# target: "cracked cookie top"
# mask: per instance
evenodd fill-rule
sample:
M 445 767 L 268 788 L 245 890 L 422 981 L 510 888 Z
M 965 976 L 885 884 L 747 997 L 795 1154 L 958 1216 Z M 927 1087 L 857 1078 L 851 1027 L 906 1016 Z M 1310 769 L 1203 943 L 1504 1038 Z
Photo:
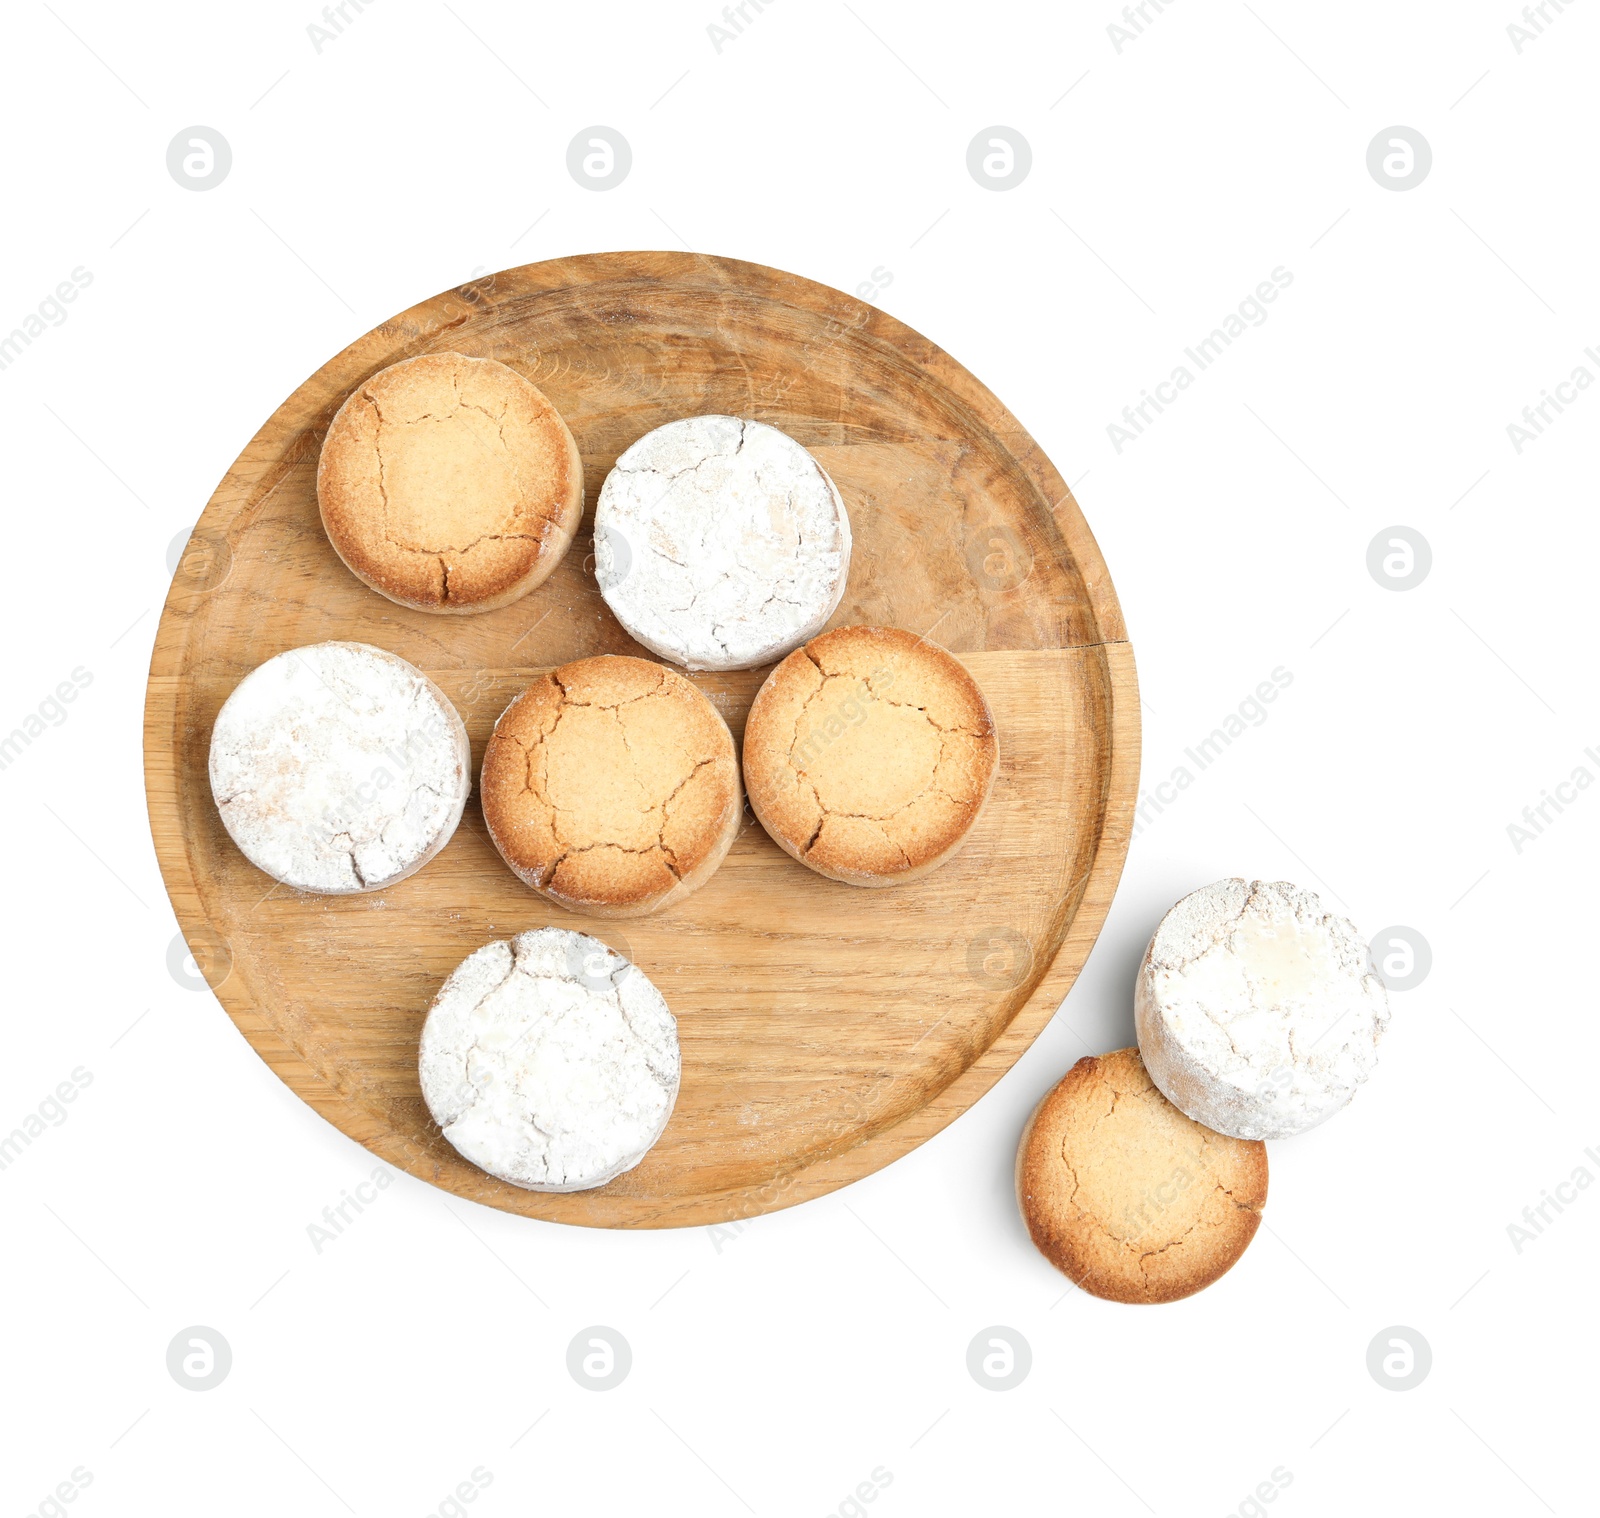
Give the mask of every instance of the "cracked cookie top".
M 709 878 L 728 851 L 743 813 L 733 738 L 718 711 L 685 677 L 657 663 L 627 656 L 599 656 L 571 662 L 535 680 L 501 715 L 485 753 L 481 781 L 482 808 L 493 840 L 509 867 L 533 889 L 568 908 L 602 916 L 642 915 L 682 898 Z
M 1135 1048 L 1079 1060 L 1033 1112 L 1019 1144 L 1015 1179 L 1021 1213 L 1034 1243 L 1049 1260 L 1083 1290 L 1114 1302 L 1153 1303 L 1177 1300 L 1212 1284 L 1238 1260 L 1256 1232 L 1267 1194 L 1268 1170 L 1265 1144 L 1222 1136 L 1187 1118 L 1155 1088 Z
M 548 927 L 485 945 L 460 964 L 438 993 L 424 1023 L 419 1048 L 419 1077 L 425 1101 L 448 1141 L 471 1163 L 512 1184 L 539 1191 L 572 1191 L 599 1186 L 637 1165 L 667 1125 L 679 1087 L 680 1056 L 675 1019 L 649 977 L 597 939 L 568 930 Z
M 822 629 L 842 598 L 848 572 L 852 538 L 844 503 L 828 474 L 802 445 L 775 428 L 753 420 L 711 414 L 674 421 L 645 434 L 622 454 L 602 486 L 595 515 L 596 577 L 607 603 L 629 634 L 655 654 L 691 669 L 728 670 L 752 667 L 779 659 Z
M 391 886 L 415 872 L 445 845 L 459 821 L 470 785 L 470 750 L 462 721 L 446 697 L 419 669 L 383 649 L 352 642 L 332 641 L 282 652 L 253 671 L 231 693 L 213 725 L 208 778 L 226 830 L 250 862 L 283 884 L 322 894 L 356 893 Z
M 987 798 L 998 763 L 998 744 L 990 708 L 968 670 L 948 652 L 905 630 L 850 626 L 827 632 L 788 656 L 769 676 L 752 705 L 744 740 L 744 773 L 753 811 L 776 842 L 794 857 L 830 878 L 859 885 L 890 885 L 921 876 L 947 860 L 963 842 Z
M 431 612 L 478 612 L 510 603 L 542 582 L 565 554 L 582 515 L 582 464 L 566 424 L 538 389 L 504 363 L 441 352 L 403 361 L 378 372 L 350 395 L 337 413 L 324 440 L 318 472 L 318 498 L 325 530 L 340 559 L 367 585 L 402 605 Z
M 1366 940 L 1349 920 L 1327 909 L 1313 892 L 1288 883 L 1233 879 L 1219 881 L 1185 896 L 1163 918 L 1147 949 L 1135 985 L 1135 1021 L 1143 1057 L 1157 1086 L 1183 1111 L 1217 1131 L 1248 1139 L 1282 1139 L 1310 1129 L 1347 1105 L 1376 1068 L 1378 1046 L 1389 1020 L 1386 988 L 1373 968 Z

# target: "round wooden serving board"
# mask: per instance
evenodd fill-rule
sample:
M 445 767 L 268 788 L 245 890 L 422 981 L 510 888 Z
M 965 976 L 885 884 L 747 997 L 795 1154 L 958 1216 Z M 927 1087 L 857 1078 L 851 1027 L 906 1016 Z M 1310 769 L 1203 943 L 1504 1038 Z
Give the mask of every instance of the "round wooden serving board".
M 1058 1007 L 1100 931 L 1127 849 L 1138 771 L 1138 699 L 1133 657 L 1108 571 L 1073 498 L 1050 461 L 990 392 L 931 342 L 860 300 L 789 274 L 732 260 L 657 251 L 568 258 L 506 271 L 422 303 L 353 343 L 299 388 L 255 436 L 209 501 L 174 578 L 157 635 L 146 703 L 146 779 L 155 849 L 185 937 L 222 1003 L 262 1058 L 315 1110 L 389 1163 L 459 1195 L 515 1213 L 587 1225 L 649 1227 L 721 1222 L 793 1204 L 860 1178 L 914 1148 L 964 1111 L 1017 1059 Z M 251 669 L 285 649 L 330 639 L 362 640 L 393 651 L 427 672 L 461 710 L 478 764 L 497 716 L 534 673 L 587 654 L 646 653 L 623 632 L 596 590 L 589 532 L 596 493 L 619 453 L 652 427 L 702 412 L 760 418 L 807 445 L 839 485 L 855 543 L 847 591 L 830 625 L 888 624 L 928 635 L 964 660 L 994 709 L 1002 761 L 991 798 L 961 853 L 925 880 L 872 892 L 828 881 L 785 856 L 750 817 L 720 871 L 688 900 L 656 916 L 615 923 L 573 916 L 529 893 L 497 857 L 473 795 L 454 840 L 421 873 L 386 891 L 340 898 L 299 894 L 254 870 L 225 835 L 206 778 L 210 730 L 223 700 Z M 345 396 L 385 365 L 433 350 L 500 359 L 540 387 L 570 424 L 584 458 L 588 515 L 569 554 L 544 586 L 513 605 L 479 616 L 436 616 L 400 608 L 367 589 L 337 560 L 320 527 L 314 481 L 323 434 Z M 638 1167 L 597 1191 L 553 1196 L 504 1185 L 461 1160 L 431 1121 L 417 1085 L 418 1032 L 433 995 L 456 963 L 488 941 L 549 923 L 593 933 L 633 959 L 659 987 L 679 1021 L 682 1088 L 667 1132 Z M 692 677 L 741 735 L 747 709 L 767 670 Z

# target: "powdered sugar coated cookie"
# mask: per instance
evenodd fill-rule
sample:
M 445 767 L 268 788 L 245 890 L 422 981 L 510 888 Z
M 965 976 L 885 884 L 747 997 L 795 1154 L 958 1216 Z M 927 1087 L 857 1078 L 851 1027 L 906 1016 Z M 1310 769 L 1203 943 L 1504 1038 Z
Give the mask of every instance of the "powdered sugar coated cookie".
M 1366 942 L 1347 919 L 1326 910 L 1314 893 L 1287 883 L 1228 879 L 1193 892 L 1166 913 L 1147 950 L 1136 981 L 1135 1014 L 1140 1051 L 1155 1085 L 1184 1113 L 1218 1132 L 1245 1139 L 1277 1139 L 1304 1132 L 1346 1105 L 1375 1068 L 1378 1043 L 1389 1019 L 1386 990 L 1370 963 Z
M 314 893 L 343 894 L 386 888 L 411 875 L 443 848 L 458 824 L 470 786 L 470 749 L 460 717 L 436 685 L 404 659 L 368 644 L 335 641 L 288 650 L 258 666 L 229 696 L 213 726 L 209 763 L 212 792 L 228 834 L 252 863 L 280 882 Z
M 691 669 L 732 670 L 776 661 L 820 631 L 841 601 L 848 573 L 852 540 L 847 513 L 833 482 L 806 448 L 770 425 L 734 417 L 709 414 L 668 423 L 643 436 L 621 455 L 602 487 L 595 515 L 595 569 L 603 596 L 629 635 L 662 657 Z
M 457 1152 L 489 1174 L 526 1189 L 559 1192 L 593 1188 L 636 1166 L 665 1129 L 678 1091 L 680 1060 L 675 1020 L 660 993 L 641 971 L 596 939 L 566 929 L 542 928 L 484 946 L 461 963 L 437 994 L 422 1030 L 419 1077 L 428 1108 Z

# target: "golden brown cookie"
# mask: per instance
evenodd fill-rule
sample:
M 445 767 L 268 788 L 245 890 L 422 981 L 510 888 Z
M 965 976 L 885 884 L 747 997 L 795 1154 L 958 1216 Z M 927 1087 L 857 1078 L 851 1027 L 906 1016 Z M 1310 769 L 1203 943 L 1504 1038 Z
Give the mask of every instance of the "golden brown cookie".
M 1187 1118 L 1163 1096 L 1150 1079 L 1135 1048 L 1080 1060 L 1037 1106 L 1023 1132 L 1016 1161 L 1016 1187 L 1022 1215 L 1034 1243 L 1054 1265 L 1088 1293 L 1113 1301 L 1142 1304 L 1174 1301 L 1209 1286 L 1237 1262 L 1257 1230 L 1269 1186 L 1265 1144 L 1222 1136 Z
M 749 715 L 743 749 L 745 782 L 753 811 L 782 849 L 828 878 L 856 885 L 888 886 L 918 878 L 939 866 L 959 849 L 989 794 L 999 759 L 993 718 L 982 693 L 964 666 L 943 649 L 900 629 L 845 626 L 823 634 L 779 662 L 757 694 Z
M 740 826 L 742 803 L 733 739 L 718 711 L 686 678 L 662 665 L 630 656 L 599 656 L 574 661 L 535 680 L 503 713 L 487 746 L 481 776 L 481 805 L 494 843 L 511 869 L 540 895 L 571 909 L 602 917 L 639 916 L 680 900 L 709 879 L 724 858 Z
M 516 600 L 544 581 L 566 552 L 583 512 L 583 470 L 574 440 L 560 416 L 538 389 L 506 364 L 439 352 L 402 361 L 379 372 L 355 390 L 339 409 L 324 440 L 318 472 L 318 496 L 324 528 L 339 558 L 368 586 L 402 605 L 429 612 L 468 613 L 490 610 Z

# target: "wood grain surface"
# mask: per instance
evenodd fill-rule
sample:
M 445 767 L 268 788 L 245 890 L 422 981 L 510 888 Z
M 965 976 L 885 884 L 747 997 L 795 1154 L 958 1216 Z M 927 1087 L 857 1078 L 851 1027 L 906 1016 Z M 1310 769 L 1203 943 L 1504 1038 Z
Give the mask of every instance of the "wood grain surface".
M 146 779 L 153 837 L 167 887 L 195 959 L 249 1042 L 297 1095 L 387 1162 L 469 1199 L 530 1216 L 598 1226 L 672 1226 L 726 1221 L 797 1203 L 871 1173 L 940 1130 L 986 1091 L 1032 1041 L 1069 988 L 1102 925 L 1127 849 L 1138 774 L 1138 696 L 1132 653 L 1106 566 L 1068 488 L 1031 438 L 983 386 L 928 340 L 855 298 L 780 271 L 727 259 L 653 251 L 568 258 L 506 271 L 425 301 L 358 340 L 304 383 L 253 438 L 207 504 L 174 577 L 157 636 L 146 702 Z M 1002 761 L 992 796 L 960 855 L 923 881 L 870 893 L 824 879 L 785 856 L 750 817 L 720 871 L 689 899 L 651 918 L 591 921 L 540 901 L 507 870 L 489 843 L 474 793 L 455 839 L 417 876 L 376 894 L 319 898 L 276 885 L 244 860 L 222 829 L 206 780 L 210 725 L 231 688 L 256 665 L 285 649 L 337 637 L 375 643 L 423 668 L 459 707 L 472 740 L 475 772 L 496 717 L 534 673 L 585 654 L 645 653 L 624 634 L 595 588 L 590 532 L 597 490 L 619 453 L 650 428 L 707 411 L 760 418 L 816 453 L 844 495 L 856 540 L 848 587 L 831 625 L 887 624 L 926 634 L 962 658 L 985 692 L 996 718 Z M 572 550 L 547 583 L 520 602 L 480 616 L 445 618 L 400 608 L 366 589 L 335 558 L 318 521 L 314 481 L 321 439 L 339 403 L 379 368 L 417 353 L 449 350 L 502 360 L 540 386 L 569 422 L 584 459 L 587 515 Z M 638 1168 L 593 1192 L 547 1195 L 504 1185 L 461 1160 L 428 1118 L 415 1074 L 418 1034 L 431 998 L 454 965 L 485 942 L 549 923 L 590 932 L 632 958 L 658 985 L 678 1019 L 684 1068 L 677 1108 L 663 1137 Z M 765 670 L 692 677 L 739 733 Z

